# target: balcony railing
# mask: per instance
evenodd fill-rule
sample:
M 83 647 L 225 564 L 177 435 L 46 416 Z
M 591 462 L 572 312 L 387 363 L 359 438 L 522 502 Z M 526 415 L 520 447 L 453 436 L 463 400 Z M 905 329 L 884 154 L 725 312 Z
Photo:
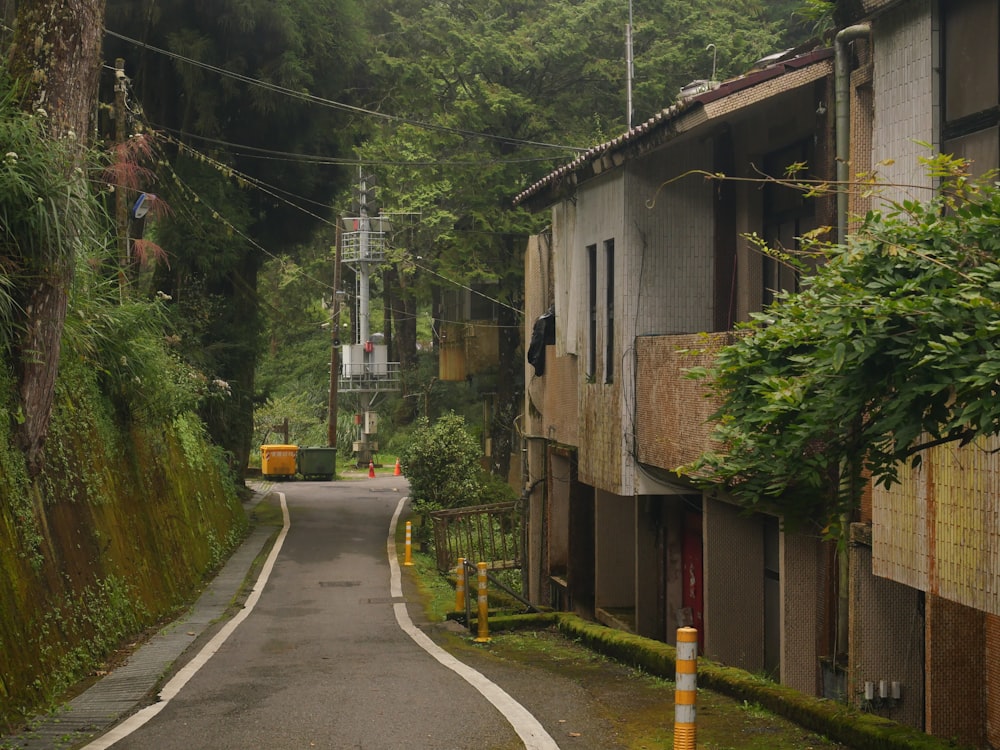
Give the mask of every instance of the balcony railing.
M 400 362 L 381 362 L 379 363 L 359 363 L 343 364 L 338 382 L 338 388 L 340 392 L 368 392 L 397 391 L 400 387 Z

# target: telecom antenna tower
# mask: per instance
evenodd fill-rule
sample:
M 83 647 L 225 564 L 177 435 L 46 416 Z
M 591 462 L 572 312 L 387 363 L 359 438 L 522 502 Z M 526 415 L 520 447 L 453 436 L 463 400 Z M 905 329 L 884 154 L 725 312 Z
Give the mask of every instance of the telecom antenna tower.
M 386 262 L 387 239 L 391 228 L 388 219 L 371 213 L 378 213 L 374 200 L 375 194 L 374 176 L 359 173 L 358 200 L 358 216 L 343 218 L 341 263 L 355 270 L 356 335 L 354 342 L 341 346 L 341 370 L 338 387 L 341 392 L 358 393 L 363 412 L 355 415 L 356 439 L 352 446 L 359 466 L 367 466 L 378 451 L 377 435 L 378 419 L 375 407 L 379 394 L 399 390 L 399 362 L 388 362 L 388 352 L 384 332 L 372 333 L 370 322 L 370 278 L 373 267 Z

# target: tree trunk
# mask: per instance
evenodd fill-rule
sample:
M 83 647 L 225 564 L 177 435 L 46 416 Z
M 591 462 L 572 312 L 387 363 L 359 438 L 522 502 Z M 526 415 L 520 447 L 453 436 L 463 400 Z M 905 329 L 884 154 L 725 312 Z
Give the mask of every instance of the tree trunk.
M 75 169 L 82 166 L 96 104 L 105 0 L 22 0 L 18 7 L 9 68 L 22 87 L 20 106 L 29 113 L 44 111 L 50 136 L 79 143 L 76 158 L 67 165 L 66 179 L 71 190 L 86 191 L 85 171 Z M 14 367 L 17 375 L 20 404 L 16 434 L 33 476 L 39 472 L 51 415 L 67 301 L 74 265 L 72 256 L 53 248 L 53 252 L 20 260 L 30 272 L 22 292 L 24 303 L 22 333 L 14 348 Z

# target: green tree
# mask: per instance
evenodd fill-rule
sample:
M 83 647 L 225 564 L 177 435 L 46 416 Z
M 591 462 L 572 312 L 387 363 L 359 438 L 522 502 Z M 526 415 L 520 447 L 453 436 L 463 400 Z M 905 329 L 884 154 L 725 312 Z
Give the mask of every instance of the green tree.
M 157 191 L 173 210 L 159 225 L 157 240 L 168 254 L 169 264 L 157 268 L 154 286 L 172 299 L 184 350 L 198 368 L 227 383 L 233 398 L 203 403 L 202 412 L 214 441 L 232 453 L 236 466 L 245 466 L 253 433 L 254 375 L 260 348 L 261 318 L 257 276 L 265 259 L 293 252 L 330 213 L 325 207 L 349 174 L 329 161 L 288 158 L 294 153 L 339 156 L 354 136 L 342 110 L 318 102 L 350 99 L 346 92 L 364 57 L 366 44 L 357 0 L 231 0 L 210 4 L 184 0 L 111 0 L 108 5 L 106 55 L 123 58 L 144 113 L 139 124 L 156 129 L 165 145 L 161 157 L 161 181 Z
M 541 229 L 545 217 L 510 208 L 512 196 L 586 148 L 626 129 L 625 32 L 628 5 L 611 0 L 564 2 L 458 0 L 415 3 L 411 0 L 379 0 L 371 10 L 374 55 L 360 96 L 405 119 L 389 118 L 366 137 L 357 154 L 378 173 L 384 207 L 419 217 L 393 272 L 412 300 L 427 301 L 446 279 L 460 286 L 483 288 L 497 304 L 501 334 L 500 370 L 495 374 L 493 422 L 489 427 L 498 474 L 506 476 L 509 465 L 513 416 L 519 410 L 523 376 L 520 364 L 523 250 L 528 235 Z M 727 2 L 643 2 L 635 2 L 636 122 L 674 103 L 683 83 L 712 76 L 712 55 L 704 48 L 715 43 L 718 55 L 718 77 L 744 72 L 754 61 L 779 47 L 782 28 L 763 13 L 768 4 L 746 0 Z M 412 319 L 411 310 L 402 302 L 402 320 Z
M 454 414 L 446 414 L 432 423 L 421 417 L 399 457 L 403 472 L 409 481 L 411 495 L 422 508 L 449 508 L 475 504 L 478 499 L 479 477 L 481 470 L 479 463 L 480 450 L 477 440 L 467 431 L 464 418 Z
M 1000 232 L 1000 190 L 988 180 L 972 181 L 965 174 L 965 163 L 943 156 L 927 161 L 932 174 L 942 180 L 939 194 L 926 201 L 906 200 L 869 213 L 846 246 L 819 246 L 826 261 L 799 293 L 785 293 L 765 312 L 755 316 L 736 343 L 722 349 L 712 368 L 692 374 L 711 377 L 711 387 L 722 400 L 715 435 L 722 449 L 707 454 L 684 471 L 693 477 L 725 487 L 749 506 L 776 509 L 790 523 L 829 523 L 855 508 L 867 477 L 890 487 L 904 462 L 919 465 L 923 449 L 947 442 L 966 444 L 977 436 L 1000 434 Z
M 17 278 L 13 307 L 8 306 L 13 332 L 10 355 L 17 382 L 20 404 L 12 416 L 18 443 L 26 455 L 30 471 L 37 474 L 41 470 L 42 454 L 51 416 L 68 295 L 77 254 L 98 237 L 96 209 L 84 171 L 100 66 L 99 52 L 105 0 L 22 0 L 18 5 L 8 71 L 16 82 L 16 102 L 28 121 L 10 112 L 10 98 L 0 105 L 0 118 L 10 121 L 0 125 L 12 139 L 3 139 L 5 155 L 1 167 L 4 192 L 0 217 L 0 273 Z

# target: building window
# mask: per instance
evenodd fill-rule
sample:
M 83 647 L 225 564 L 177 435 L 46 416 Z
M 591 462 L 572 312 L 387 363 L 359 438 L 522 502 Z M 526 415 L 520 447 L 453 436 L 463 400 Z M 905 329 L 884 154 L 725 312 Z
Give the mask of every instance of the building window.
M 780 291 L 798 291 L 799 274 L 796 267 L 780 257 L 786 253 L 794 257 L 799 249 L 799 238 L 816 226 L 814 200 L 805 198 L 800 190 L 781 182 L 796 177 L 814 178 L 815 174 L 795 172 L 794 165 L 811 165 L 813 157 L 812 141 L 801 141 L 767 155 L 764 160 L 765 172 L 776 180 L 766 184 L 763 191 L 763 235 L 765 242 L 777 255 L 763 254 L 761 261 L 761 308 L 765 309 L 772 304 Z
M 615 246 L 614 239 L 604 240 L 605 274 L 605 308 L 605 383 L 612 383 L 614 376 L 615 354 L 614 343 L 615 337 L 614 316 L 615 276 L 614 272 L 615 252 Z
M 590 245 L 586 247 L 588 264 L 588 298 L 589 320 L 587 356 L 587 367 L 586 374 L 589 380 L 593 381 L 596 377 L 597 367 L 597 308 L 598 304 L 597 291 L 598 287 L 597 272 L 597 245 Z
M 943 35 L 943 126 L 942 151 L 971 161 L 973 174 L 980 175 L 1000 165 L 1000 11 L 996 0 L 952 0 L 941 3 Z

